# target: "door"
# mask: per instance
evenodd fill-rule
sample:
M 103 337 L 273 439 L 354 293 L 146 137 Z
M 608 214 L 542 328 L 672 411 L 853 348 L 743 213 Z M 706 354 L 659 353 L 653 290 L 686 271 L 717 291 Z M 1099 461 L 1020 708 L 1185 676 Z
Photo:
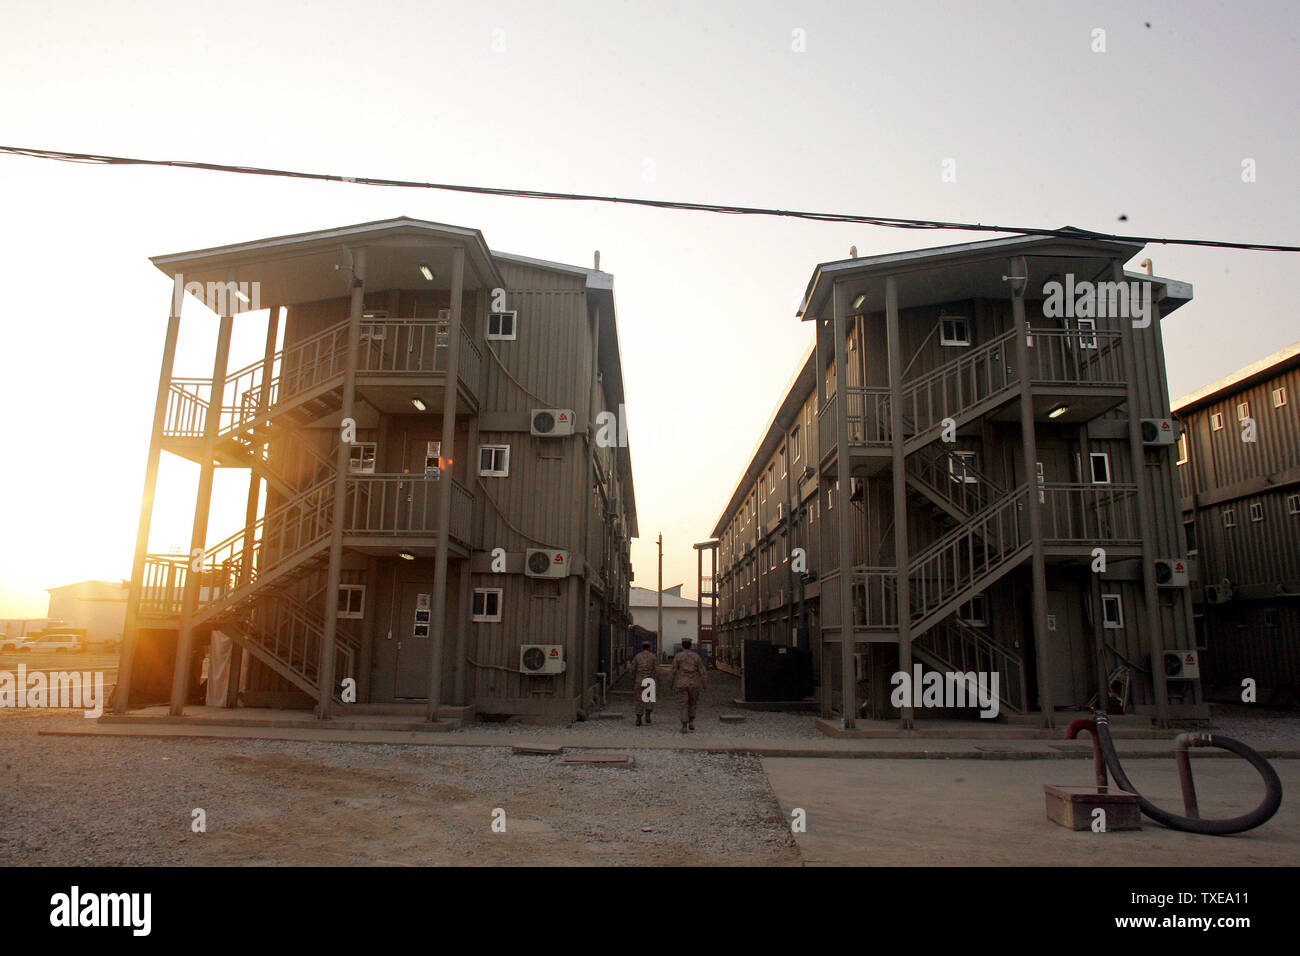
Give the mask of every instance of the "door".
M 432 582 L 407 583 L 402 586 L 400 612 L 393 632 L 397 640 L 396 652 L 394 698 L 426 699 L 430 662 L 432 615 Z
M 1092 663 L 1090 652 L 1090 639 L 1085 633 L 1085 624 L 1079 594 L 1072 591 L 1048 590 L 1047 595 L 1047 644 L 1050 655 L 1052 698 L 1054 707 L 1081 708 L 1093 693 L 1095 685 L 1091 678 Z

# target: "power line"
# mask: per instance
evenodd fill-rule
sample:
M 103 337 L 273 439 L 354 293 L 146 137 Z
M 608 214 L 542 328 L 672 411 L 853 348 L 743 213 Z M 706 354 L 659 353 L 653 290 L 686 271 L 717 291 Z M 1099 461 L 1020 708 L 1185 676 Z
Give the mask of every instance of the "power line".
M 779 217 L 815 221 L 871 225 L 885 228 L 1009 233 L 1050 237 L 1079 238 L 1131 243 L 1192 246 L 1260 251 L 1300 252 L 1300 246 L 1216 240 L 1120 235 L 1073 228 L 1055 228 L 1023 227 L 767 208 L 522 189 L 425 182 L 307 172 L 182 160 L 153 160 L 7 146 L 0 146 L 0 153 L 39 159 L 95 165 L 126 165 L 171 167 L 240 174 L 390 187 L 438 190 L 505 197 L 605 203 L 722 214 Z

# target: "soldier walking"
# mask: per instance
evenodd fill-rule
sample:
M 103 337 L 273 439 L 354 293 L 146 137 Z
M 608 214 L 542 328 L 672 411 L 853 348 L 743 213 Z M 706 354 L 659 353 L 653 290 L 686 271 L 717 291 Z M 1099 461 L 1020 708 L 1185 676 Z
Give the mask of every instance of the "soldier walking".
M 674 657 L 672 665 L 672 685 L 678 696 L 681 725 L 680 732 L 684 734 L 695 730 L 694 723 L 700 693 L 708 688 L 704 662 L 700 656 L 691 649 L 692 642 L 691 638 L 683 638 L 682 643 L 683 650 Z
M 650 724 L 657 691 L 657 657 L 651 650 L 651 643 L 645 640 L 642 644 L 642 650 L 632 658 L 631 667 L 636 698 L 635 710 L 636 716 L 636 726 L 641 726 L 644 718 L 644 724 Z M 650 684 L 644 683 L 649 678 Z

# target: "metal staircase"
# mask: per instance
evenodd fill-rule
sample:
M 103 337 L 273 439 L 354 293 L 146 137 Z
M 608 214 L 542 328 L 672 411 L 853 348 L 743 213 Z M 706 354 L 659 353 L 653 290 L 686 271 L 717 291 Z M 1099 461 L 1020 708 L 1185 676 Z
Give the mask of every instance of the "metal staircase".
M 319 668 L 320 648 L 325 629 L 325 620 L 307 604 L 284 593 L 279 593 L 240 616 L 224 616 L 214 626 L 275 672 L 309 695 L 319 699 Z M 337 676 L 341 679 L 356 676 L 356 665 L 360 652 L 360 643 L 356 638 L 339 627 L 336 631 Z M 337 688 L 333 697 L 340 696 Z

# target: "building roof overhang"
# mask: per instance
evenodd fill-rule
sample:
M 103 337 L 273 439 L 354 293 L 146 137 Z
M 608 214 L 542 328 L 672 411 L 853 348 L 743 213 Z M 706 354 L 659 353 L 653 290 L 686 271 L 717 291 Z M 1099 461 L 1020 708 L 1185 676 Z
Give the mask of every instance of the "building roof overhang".
M 1081 233 L 1079 237 L 1018 236 L 823 263 L 815 267 L 796 315 L 806 321 L 829 313 L 832 287 L 840 284 L 846 310 L 860 294 L 863 300 L 853 313 L 878 312 L 884 309 L 885 278 L 893 276 L 898 284 L 900 305 L 905 308 L 976 298 L 1002 298 L 1010 296 L 1009 258 L 1024 256 L 1028 270 L 1028 298 L 1035 299 L 1044 284 L 1072 272 L 1077 278 L 1109 281 L 1112 261 L 1126 262 L 1142 251 L 1142 244 L 1092 239 Z M 1127 280 L 1155 282 L 1153 300 L 1162 303 L 1161 314 L 1166 314 L 1191 299 L 1191 284 L 1126 271 Z
M 1172 412 L 1176 414 L 1187 413 L 1232 393 L 1241 391 L 1274 377 L 1285 370 L 1300 366 L 1300 341 L 1278 351 L 1178 399 L 1172 403 Z
M 365 276 L 367 292 L 394 289 L 450 289 L 453 250 L 465 250 L 464 288 L 469 289 L 504 287 L 504 281 L 479 230 L 403 217 L 152 257 L 151 262 L 170 279 L 180 277 L 184 283 L 257 283 L 260 307 L 336 298 L 350 294 L 355 249 L 367 248 Z M 431 282 L 419 273 L 420 265 L 428 265 L 435 275 Z

